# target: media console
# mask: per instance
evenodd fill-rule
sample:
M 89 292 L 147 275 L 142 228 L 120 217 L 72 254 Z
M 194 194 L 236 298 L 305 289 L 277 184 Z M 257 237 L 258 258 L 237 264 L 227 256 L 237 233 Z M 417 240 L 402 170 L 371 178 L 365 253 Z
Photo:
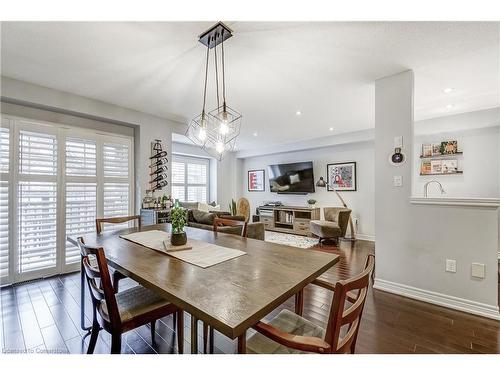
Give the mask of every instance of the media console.
M 263 222 L 266 230 L 307 236 L 311 236 L 310 227 L 310 220 L 320 220 L 320 208 L 315 208 L 296 206 L 266 206 L 268 205 L 258 207 L 259 213 L 259 220 Z

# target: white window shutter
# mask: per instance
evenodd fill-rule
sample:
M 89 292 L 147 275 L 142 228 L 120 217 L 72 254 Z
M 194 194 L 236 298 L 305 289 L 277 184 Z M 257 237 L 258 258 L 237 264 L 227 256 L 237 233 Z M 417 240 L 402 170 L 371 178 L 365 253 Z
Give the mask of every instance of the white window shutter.
M 57 236 L 57 187 L 55 182 L 21 182 L 19 184 L 19 199 L 18 206 L 19 210 L 18 219 L 18 240 L 19 272 L 23 273 L 56 266 Z
M 7 181 L 0 181 L 0 278 L 7 278 L 9 274 L 9 207 L 9 196 L 8 192 L 9 187 Z
M 79 236 L 95 232 L 96 207 L 97 203 L 97 183 L 66 183 L 66 236 Z M 68 242 L 66 242 L 65 264 L 69 264 L 78 262 L 80 258 L 79 249 Z
M 0 173 L 8 173 L 9 171 L 9 164 L 10 159 L 9 154 L 10 149 L 9 144 L 9 129 L 7 128 L 0 128 Z
M 129 150 L 128 145 L 124 144 L 112 143 L 104 143 L 103 150 L 104 172 L 104 178 L 109 177 L 128 178 L 129 174 Z

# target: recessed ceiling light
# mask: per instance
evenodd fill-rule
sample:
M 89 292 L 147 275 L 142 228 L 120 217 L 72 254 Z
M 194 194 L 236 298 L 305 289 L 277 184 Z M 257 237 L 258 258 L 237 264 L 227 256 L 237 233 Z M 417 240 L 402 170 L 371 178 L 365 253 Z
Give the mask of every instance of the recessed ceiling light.
M 332 127 L 330 127 L 329 130 L 332 131 L 335 129 Z
M 442 91 L 446 94 L 448 94 L 454 91 L 454 89 L 452 88 L 446 88 Z
M 303 113 L 299 110 L 297 110 L 296 113 L 297 116 L 299 116 Z
M 455 106 L 452 104 L 448 104 L 447 106 L 446 104 L 446 109 L 453 109 Z
M 255 131 L 253 134 L 254 137 L 257 137 L 258 135 L 257 131 L 256 133 Z

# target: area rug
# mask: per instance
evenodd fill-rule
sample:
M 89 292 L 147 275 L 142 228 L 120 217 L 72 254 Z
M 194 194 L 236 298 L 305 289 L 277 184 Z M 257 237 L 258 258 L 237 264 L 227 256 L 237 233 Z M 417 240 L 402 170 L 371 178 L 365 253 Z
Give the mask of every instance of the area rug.
M 296 235 L 269 231 L 265 231 L 265 241 L 280 244 L 301 248 L 305 249 L 310 248 L 317 244 L 318 244 L 318 239 L 311 238 L 303 236 Z

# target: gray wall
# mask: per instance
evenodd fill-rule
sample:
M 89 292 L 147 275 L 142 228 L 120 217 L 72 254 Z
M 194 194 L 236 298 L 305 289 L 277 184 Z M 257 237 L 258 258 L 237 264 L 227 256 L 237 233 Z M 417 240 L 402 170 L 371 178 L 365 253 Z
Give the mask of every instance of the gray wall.
M 375 166 L 376 257 L 377 262 L 375 287 L 381 289 L 438 304 L 495 318 L 500 318 L 498 311 L 498 287 L 497 262 L 499 218 L 498 208 L 470 206 L 418 205 L 410 203 L 411 189 L 413 114 L 413 72 L 407 71 L 402 73 L 376 81 L 375 90 L 376 95 Z M 399 167 L 388 164 L 388 154 L 393 148 L 394 136 L 404 136 L 406 152 L 410 157 L 407 163 Z M 470 272 L 472 262 L 486 264 L 486 279 L 472 279 Z M 447 258 L 457 260 L 457 273 L 445 272 L 445 262 Z M 393 187 L 393 175 L 403 175 L 403 187 Z
M 104 131 L 112 131 L 117 127 L 108 124 L 118 124 L 134 128 L 135 168 L 136 186 L 135 184 L 136 210 L 140 207 L 141 200 L 149 186 L 149 175 L 148 171 L 151 142 L 155 139 L 161 139 L 169 153 L 171 152 L 171 132 L 183 133 L 185 125 L 180 123 L 141 112 L 80 96 L 16 80 L 6 77 L 1 77 L 1 93 L 3 101 L 22 103 L 25 111 L 17 110 L 28 115 L 36 114 L 31 108 L 36 107 L 51 112 L 64 114 L 99 121 L 107 126 Z M 170 185 L 162 191 L 170 194 Z M 167 179 L 170 181 L 170 174 Z
M 239 177 L 242 195 L 250 200 L 252 212 L 265 201 L 272 201 L 281 200 L 284 204 L 295 205 L 307 205 L 307 199 L 317 199 L 316 207 L 323 207 L 340 206 L 341 203 L 334 192 L 329 191 L 325 188 L 316 188 L 316 192 L 306 195 L 289 195 L 270 192 L 268 181 L 268 173 L 267 168 L 269 164 L 290 163 L 304 161 L 313 161 L 315 181 L 321 176 L 326 177 L 327 164 L 338 162 L 346 162 L 355 161 L 357 168 L 357 192 L 340 192 L 348 207 L 352 209 L 352 217 L 358 219 L 358 238 L 370 240 L 375 240 L 374 179 L 374 141 L 364 141 L 299 151 L 278 153 L 241 159 L 241 169 Z M 247 171 L 256 169 L 265 169 L 265 192 L 248 192 L 248 178 Z

